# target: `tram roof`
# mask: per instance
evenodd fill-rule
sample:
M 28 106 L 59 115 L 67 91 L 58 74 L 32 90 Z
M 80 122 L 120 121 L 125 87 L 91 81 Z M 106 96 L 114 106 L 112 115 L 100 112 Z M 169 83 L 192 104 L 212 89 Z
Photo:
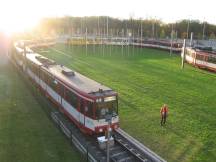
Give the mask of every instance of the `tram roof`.
M 55 76 L 59 78 L 63 81 L 70 85 L 70 86 L 75 87 L 75 88 L 80 90 L 86 93 L 95 93 L 99 91 L 99 89 L 102 89 L 104 91 L 111 91 L 111 89 L 89 78 L 85 77 L 85 76 L 66 67 L 61 65 L 53 65 L 49 67 L 49 71 Z M 67 75 L 62 72 L 64 71 L 68 71 L 72 73 L 74 74 Z
M 110 95 L 114 94 L 113 90 L 108 87 L 89 78 L 81 74 L 66 67 L 62 65 L 56 64 L 54 61 L 47 58 L 36 53 L 31 53 L 33 54 L 28 54 L 27 57 L 36 64 L 40 66 L 41 65 L 54 76 L 62 81 L 68 85 L 77 89 L 85 93 L 92 94 L 96 96 Z M 44 63 L 40 61 L 46 60 L 48 61 L 48 63 L 45 61 L 45 63 Z M 50 62 L 50 66 L 49 64 Z

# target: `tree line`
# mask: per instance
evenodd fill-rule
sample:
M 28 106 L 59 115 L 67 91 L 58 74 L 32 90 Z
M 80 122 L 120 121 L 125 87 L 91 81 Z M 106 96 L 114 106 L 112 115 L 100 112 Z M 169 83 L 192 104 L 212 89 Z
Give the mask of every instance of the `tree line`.
M 186 39 L 190 37 L 192 31 L 194 39 L 215 39 L 216 29 L 216 25 L 205 22 L 201 22 L 198 20 L 186 20 L 186 19 L 172 23 L 165 23 L 160 20 L 156 19 L 133 19 L 132 17 L 129 19 L 120 19 L 104 16 L 79 17 L 75 17 L 65 16 L 67 17 L 55 18 L 44 18 L 40 23 L 36 31 L 46 35 L 55 34 L 79 35 L 86 35 L 84 34 L 93 35 L 114 37 L 119 36 L 130 37 L 157 38 L 163 39 L 168 38 L 172 38 L 170 37 L 177 38 Z

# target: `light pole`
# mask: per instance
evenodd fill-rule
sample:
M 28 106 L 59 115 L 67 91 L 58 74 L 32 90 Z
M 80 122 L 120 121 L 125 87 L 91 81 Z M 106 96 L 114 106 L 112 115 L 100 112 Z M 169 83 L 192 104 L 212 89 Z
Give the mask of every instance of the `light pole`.
M 106 144 L 107 148 L 107 162 L 111 161 L 110 160 L 109 156 L 110 152 L 109 153 L 110 149 L 109 151 L 110 136 L 110 126 L 112 122 L 112 115 L 110 114 L 106 114 L 105 119 L 107 123 L 108 121 L 107 132 L 107 146 Z
M 189 16 L 189 18 L 187 28 L 187 40 L 189 36 L 189 32 L 190 20 L 191 22 L 190 18 Z
M 172 22 L 171 35 L 171 42 L 170 53 L 170 57 L 172 53 L 173 40 L 173 24 Z
M 183 48 L 181 58 L 182 56 L 182 61 L 181 68 L 184 69 L 184 65 L 185 57 L 185 52 L 186 48 L 185 50 L 186 46 L 186 40 L 184 38 Z
M 206 25 L 205 20 L 204 18 L 203 27 L 203 36 L 202 37 L 204 41 L 205 38 L 205 27 Z
M 152 25 L 152 39 L 154 39 L 155 35 L 155 20 L 153 18 L 152 22 L 153 20 Z

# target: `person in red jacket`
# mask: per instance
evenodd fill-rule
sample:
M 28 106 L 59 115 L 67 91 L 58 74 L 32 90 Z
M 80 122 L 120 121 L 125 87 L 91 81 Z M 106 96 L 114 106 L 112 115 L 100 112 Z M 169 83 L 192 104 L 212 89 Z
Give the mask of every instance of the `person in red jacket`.
M 165 124 L 166 123 L 166 119 L 168 115 L 168 107 L 165 103 L 161 108 L 160 112 L 161 116 L 161 126 Z

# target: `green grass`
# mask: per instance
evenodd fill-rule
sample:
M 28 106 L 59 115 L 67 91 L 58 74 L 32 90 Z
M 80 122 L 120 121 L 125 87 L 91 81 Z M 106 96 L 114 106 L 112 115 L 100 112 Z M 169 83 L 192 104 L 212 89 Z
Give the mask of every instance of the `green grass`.
M 184 70 L 180 70 L 181 62 L 180 57 L 176 55 L 169 56 L 168 52 L 151 49 L 141 49 L 132 47 L 123 49 L 120 47 L 105 46 L 103 51 L 103 46 L 88 46 L 87 54 L 84 46 L 74 46 L 70 49 L 58 43 L 53 49 L 49 49 L 39 50 L 40 53 L 65 65 L 87 76 L 112 88 L 118 92 L 120 97 L 119 102 L 120 127 L 142 142 L 147 146 L 169 161 L 214 161 L 216 158 L 216 83 L 216 75 L 193 67 L 187 64 Z M 167 125 L 163 127 L 160 126 L 160 108 L 163 103 L 167 103 L 170 110 Z
M 35 99 L 27 88 L 21 77 L 13 67 L 9 64 L 4 61 L 4 57 L 0 55 L 0 123 L 0 161 L 3 162 L 59 162 L 72 161 L 76 162 L 81 161 L 81 156 L 75 147 L 71 147 L 69 142 L 64 136 L 54 125 L 49 119 L 39 103 Z

